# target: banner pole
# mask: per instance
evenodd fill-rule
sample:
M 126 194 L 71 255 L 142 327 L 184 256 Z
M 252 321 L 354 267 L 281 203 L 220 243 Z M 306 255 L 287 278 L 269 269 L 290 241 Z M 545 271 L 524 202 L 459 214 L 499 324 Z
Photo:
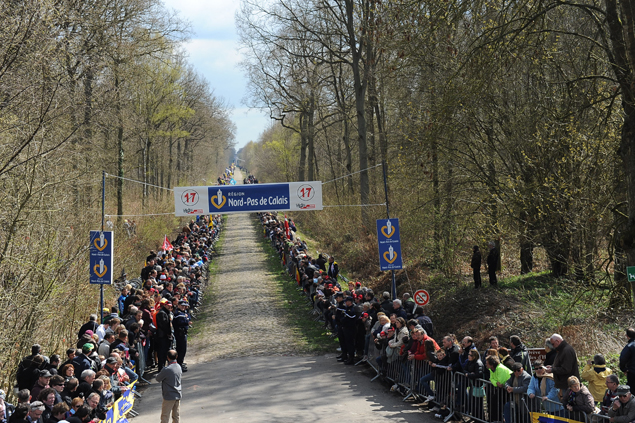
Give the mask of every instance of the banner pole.
M 390 219 L 389 208 L 388 196 L 387 187 L 387 164 L 385 160 L 382 161 L 383 176 L 385 195 L 386 211 L 387 215 L 387 219 Z M 397 295 L 395 275 L 395 271 L 391 269 L 392 277 L 392 300 L 397 299 Z
M 101 229 L 102 233 L 104 232 L 105 220 L 105 181 L 106 173 L 104 169 L 102 172 L 102 206 L 101 225 Z M 103 323 L 104 295 L 104 291 L 103 284 L 100 284 L 100 302 L 99 311 L 97 315 L 100 316 L 99 324 Z M 114 247 L 112 251 L 114 255 Z

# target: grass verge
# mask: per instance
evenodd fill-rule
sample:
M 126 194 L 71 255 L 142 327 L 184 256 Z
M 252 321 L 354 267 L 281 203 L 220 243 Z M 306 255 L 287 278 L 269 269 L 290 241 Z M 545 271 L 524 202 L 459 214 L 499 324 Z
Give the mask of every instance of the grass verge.
M 303 347 L 303 352 L 315 354 L 334 351 L 337 346 L 335 339 L 330 337 L 330 333 L 325 328 L 323 322 L 316 322 L 309 313 L 310 307 L 306 302 L 304 296 L 299 294 L 295 280 L 291 279 L 282 268 L 276 251 L 267 240 L 260 236 L 258 241 L 267 257 L 267 270 L 275 280 L 282 309 L 286 312 L 289 323 L 300 338 L 299 344 Z M 258 233 L 262 234 L 262 228 L 258 220 L 254 218 L 254 225 Z

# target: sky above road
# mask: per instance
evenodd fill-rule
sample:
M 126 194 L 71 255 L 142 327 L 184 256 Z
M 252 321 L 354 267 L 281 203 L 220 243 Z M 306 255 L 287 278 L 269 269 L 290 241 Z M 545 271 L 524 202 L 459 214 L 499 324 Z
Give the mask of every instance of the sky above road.
M 190 22 L 192 32 L 189 41 L 184 44 L 185 49 L 189 56 L 189 63 L 194 66 L 195 70 L 208 81 L 216 96 L 223 99 L 231 108 L 231 118 L 236 126 L 236 150 L 240 149 L 250 141 L 257 141 L 259 136 L 271 123 L 267 114 L 255 109 L 249 109 L 242 104 L 242 100 L 245 96 L 247 87 L 247 79 L 238 65 L 241 59 L 238 49 L 238 36 L 236 30 L 234 15 L 240 6 L 240 0 L 163 0 L 167 9 L 177 11 L 182 19 Z

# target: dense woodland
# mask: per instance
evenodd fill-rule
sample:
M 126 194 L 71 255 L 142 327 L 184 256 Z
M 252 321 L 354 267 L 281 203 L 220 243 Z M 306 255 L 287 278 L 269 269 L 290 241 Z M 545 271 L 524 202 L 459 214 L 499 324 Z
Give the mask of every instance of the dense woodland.
M 32 343 L 41 342 L 44 354 L 63 353 L 90 312 L 97 312 L 99 289 L 88 284 L 88 230 L 100 229 L 102 172 L 169 188 L 219 175 L 233 153 L 234 128 L 223 100 L 216 98 L 210 86 L 188 64 L 180 45 L 188 37 L 188 26 L 156 0 L 27 0 L 0 2 L 0 285 L 0 328 L 0 380 L 5 391 L 11 391 L 9 375 L 15 370 L 16 360 L 27 354 Z M 159 245 L 163 236 L 177 226 L 173 216 L 151 218 L 129 217 L 137 223 L 137 237 L 129 238 L 122 228 L 124 218 L 110 217 L 115 233 L 115 275 L 126 269 L 130 278 L 138 276 L 146 251 Z M 106 214 L 131 215 L 174 212 L 171 192 L 110 177 L 106 185 Z M 111 288 L 106 289 L 107 296 L 115 295 Z
M 564 283 L 609 290 L 612 306 L 632 306 L 631 289 L 624 273 L 626 263 L 635 265 L 635 52 L 635 18 L 631 2 L 612 0 L 425 1 L 417 0 L 245 0 L 237 17 L 250 85 L 249 105 L 267 110 L 277 124 L 239 152 L 246 167 L 265 181 L 330 180 L 356 173 L 324 185 L 325 205 L 379 204 L 384 202 L 382 167 L 372 167 L 387 162 L 390 216 L 400 218 L 405 261 L 410 268 L 423 268 L 454 281 L 467 274 L 472 245 L 480 245 L 485 253 L 488 240 L 500 240 L 505 275 L 529 273 L 543 262 Z M 351 271 L 377 272 L 374 219 L 387 215 L 383 206 L 337 208 L 295 215 L 342 258 Z

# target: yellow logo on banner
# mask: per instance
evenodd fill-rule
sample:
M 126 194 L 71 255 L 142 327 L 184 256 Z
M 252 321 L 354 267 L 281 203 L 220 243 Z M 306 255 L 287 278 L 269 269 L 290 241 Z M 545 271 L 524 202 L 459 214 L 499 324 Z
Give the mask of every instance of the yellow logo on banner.
M 100 264 L 96 264 L 93 269 L 96 275 L 101 278 L 102 277 L 106 274 L 108 269 L 107 266 L 103 265 L 103 272 L 101 273 L 99 272 Z
M 538 412 L 531 412 L 531 423 L 576 423 L 576 420 L 569 419 L 561 417 L 554 415 Z
M 95 247 L 100 251 L 103 251 L 106 247 L 108 245 L 108 241 L 105 237 L 103 240 L 103 244 L 100 248 L 98 241 L 100 241 L 100 238 L 95 238 L 94 243 Z
M 395 232 L 395 226 L 392 226 L 391 224 L 389 231 L 390 229 L 390 233 L 388 233 L 386 232 L 387 226 L 383 226 L 381 229 L 382 234 L 387 238 L 390 238 Z
M 396 252 L 392 252 L 392 259 L 389 258 L 390 254 L 389 255 L 390 251 L 385 251 L 387 252 L 384 252 L 383 256 L 386 261 L 391 264 L 395 261 L 397 257 L 397 253 Z M 393 228 L 393 233 L 394 231 L 394 226 Z M 383 232 L 383 229 L 382 230 Z
M 218 209 L 222 208 L 226 202 L 226 197 L 222 195 L 222 191 L 219 189 L 216 197 L 212 197 L 211 200 L 212 205 Z

